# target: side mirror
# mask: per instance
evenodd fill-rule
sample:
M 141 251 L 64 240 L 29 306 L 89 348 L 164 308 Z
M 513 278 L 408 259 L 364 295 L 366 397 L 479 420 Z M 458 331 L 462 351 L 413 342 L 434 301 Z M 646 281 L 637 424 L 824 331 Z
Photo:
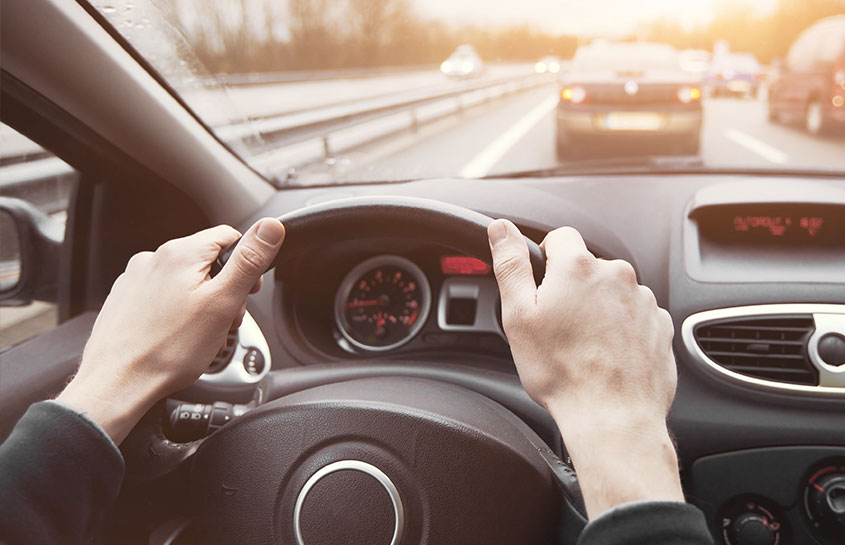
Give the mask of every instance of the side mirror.
M 64 234 L 64 228 L 61 222 L 53 219 L 28 202 L 17 198 L 0 197 L 0 306 L 19 306 L 26 305 L 35 300 L 52 302 L 56 301 L 60 251 Z

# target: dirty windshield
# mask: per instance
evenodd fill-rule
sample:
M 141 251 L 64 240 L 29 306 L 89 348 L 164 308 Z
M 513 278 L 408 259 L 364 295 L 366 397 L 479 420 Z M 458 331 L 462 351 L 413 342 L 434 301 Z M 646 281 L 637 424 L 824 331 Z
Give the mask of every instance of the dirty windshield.
M 476 178 L 532 171 L 561 172 L 630 165 L 673 165 L 689 169 L 845 171 L 845 1 L 839 0 L 553 1 L 421 0 L 93 0 L 103 17 L 226 145 L 273 183 L 295 185 L 453 177 Z

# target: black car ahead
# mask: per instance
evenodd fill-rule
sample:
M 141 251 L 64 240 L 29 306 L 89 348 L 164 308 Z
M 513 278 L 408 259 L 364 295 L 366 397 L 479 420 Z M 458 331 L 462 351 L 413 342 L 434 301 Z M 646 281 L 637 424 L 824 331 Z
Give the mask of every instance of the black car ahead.
M 559 157 L 565 159 L 576 157 L 588 150 L 612 149 L 614 154 L 623 153 L 628 149 L 636 150 L 643 144 L 649 147 L 657 146 L 660 153 L 698 154 L 702 121 L 701 92 L 698 78 L 681 69 L 678 53 L 672 46 L 652 43 L 615 43 L 601 42 L 581 47 L 575 53 L 572 70 L 561 79 L 559 103 L 557 111 L 557 148 Z
M 770 87 L 768 98 L 769 120 L 774 121 L 802 121 L 810 134 L 817 135 L 845 127 L 845 15 L 838 15 L 821 20 L 803 32 L 791 47 L 782 71 Z

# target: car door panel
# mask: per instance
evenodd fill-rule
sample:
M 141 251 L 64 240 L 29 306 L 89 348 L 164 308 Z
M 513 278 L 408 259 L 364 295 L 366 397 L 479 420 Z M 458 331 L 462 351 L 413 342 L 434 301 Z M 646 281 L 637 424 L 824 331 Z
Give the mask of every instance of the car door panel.
M 97 312 L 86 312 L 41 335 L 20 344 L 0 354 L 0 397 L 3 401 L 3 411 L 0 417 L 0 441 L 6 437 L 20 417 L 32 403 L 53 397 L 59 393 L 68 379 L 76 370 L 97 315 Z

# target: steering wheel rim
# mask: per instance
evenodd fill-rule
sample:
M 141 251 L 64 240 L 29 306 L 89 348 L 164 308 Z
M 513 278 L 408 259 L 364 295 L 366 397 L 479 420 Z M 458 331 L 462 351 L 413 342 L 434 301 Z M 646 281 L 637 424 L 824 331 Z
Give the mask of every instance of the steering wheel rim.
M 284 276 L 285 266 L 294 262 L 297 257 L 310 250 L 323 241 L 335 242 L 370 237 L 384 237 L 387 233 L 390 237 L 433 240 L 492 265 L 492 257 L 487 236 L 487 228 L 494 218 L 462 207 L 430 199 L 393 196 L 364 196 L 332 200 L 302 208 L 279 217 L 286 230 L 284 245 L 269 270 L 276 267 L 277 276 Z M 524 236 L 536 283 L 541 283 L 545 273 L 545 256 L 541 246 Z M 222 251 L 212 270 L 212 277 L 224 266 L 236 247 L 237 242 Z
M 439 243 L 488 263 L 492 262 L 486 231 L 492 219 L 464 208 L 432 200 L 402 197 L 359 197 L 321 203 L 295 211 L 279 218 L 286 227 L 286 240 L 282 251 L 274 263 L 277 278 L 283 279 L 285 270 L 304 252 L 312 251 L 323 242 L 384 236 L 386 232 L 395 237 L 420 238 Z M 557 542 L 574 543 L 585 523 L 585 512 L 573 471 L 553 453 L 541 439 L 531 432 L 538 443 L 532 438 L 527 443 L 529 452 L 534 452 L 535 462 L 547 468 L 549 478 L 558 485 L 562 509 L 559 520 L 565 523 L 556 531 Z M 134 434 L 127 443 L 136 460 L 141 459 L 150 469 L 150 454 L 169 460 L 171 466 L 180 464 L 198 452 L 209 451 L 205 444 L 221 444 L 220 431 L 207 439 L 183 445 L 176 445 L 166 440 L 159 425 L 153 417 L 145 422 L 146 431 Z M 525 238 L 537 283 L 541 281 L 545 271 L 545 260 L 541 248 L 531 240 Z M 243 421 L 255 421 L 260 415 L 272 412 L 266 409 L 268 400 L 264 399 L 264 413 L 258 408 L 254 415 L 231 423 L 220 430 L 225 437 L 234 434 Z M 222 267 L 234 249 L 234 245 L 222 252 L 216 264 Z M 283 400 L 315 389 L 311 388 L 286 396 Z M 127 469 L 130 474 L 132 456 L 128 456 Z M 501 406 L 502 411 L 519 420 L 514 414 Z M 489 399 L 475 392 L 467 391 L 484 399 Z

